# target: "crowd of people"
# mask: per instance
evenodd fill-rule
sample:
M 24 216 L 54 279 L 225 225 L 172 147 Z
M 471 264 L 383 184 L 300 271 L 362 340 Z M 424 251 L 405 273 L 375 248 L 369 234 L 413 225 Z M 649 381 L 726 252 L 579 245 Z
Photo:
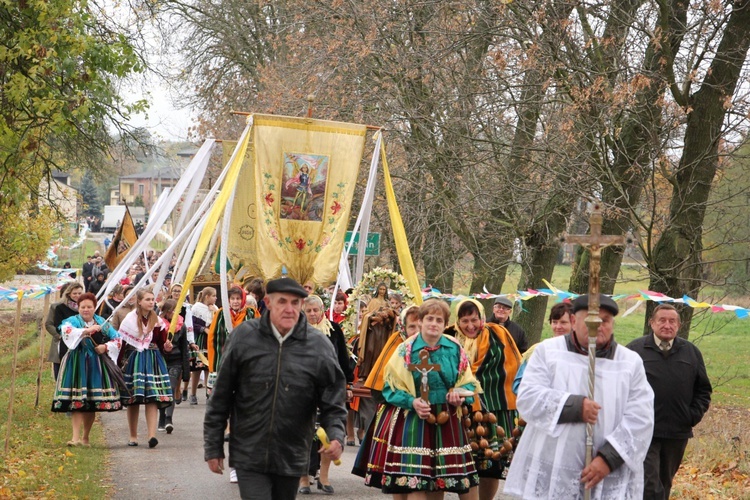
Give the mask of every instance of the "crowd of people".
M 653 333 L 623 347 L 613 337 L 618 305 L 602 294 L 596 352 L 596 390 L 594 400 L 587 398 L 588 336 L 588 295 L 554 305 L 549 317 L 553 338 L 529 347 L 524 330 L 510 319 L 514 304 L 505 297 L 496 298 L 490 319 L 479 301 L 465 298 L 452 304 L 433 298 L 418 306 L 408 305 L 383 282 L 375 287 L 369 300 L 358 298 L 359 326 L 349 339 L 340 326 L 351 297 L 345 292 L 316 294 L 316 285 L 283 278 L 228 286 L 229 303 L 217 308 L 218 290 L 205 286 L 192 303 L 175 310 L 183 287 L 166 280 L 159 291 L 150 283 L 123 303 L 141 277 L 135 264 L 129 277 L 117 284 L 101 304 L 84 283 L 70 282 L 48 314 L 46 326 L 54 341 L 49 354 L 57 382 L 51 411 L 71 413 L 71 446 L 88 446 L 94 412 L 127 409 L 130 446 L 138 446 L 139 407 L 144 406 L 149 447 L 158 446 L 158 432 L 173 433 L 175 404 L 196 404 L 199 384 L 206 385 L 207 406 L 204 425 L 204 457 L 211 472 L 224 473 L 225 441 L 229 441 L 229 481 L 238 483 L 241 498 L 292 498 L 313 493 L 335 494 L 328 470 L 346 446 L 359 446 L 352 473 L 397 499 L 441 498 L 445 492 L 457 493 L 461 499 L 493 499 L 506 478 L 504 493 L 524 498 L 581 498 L 588 489 L 594 498 L 667 498 L 691 431 L 709 407 L 711 388 L 699 350 L 676 335 L 680 316 L 673 306 L 659 305 L 650 321 Z M 586 426 L 594 427 L 593 460 L 585 463 Z M 176 318 L 177 329 L 170 335 L 168 326 Z

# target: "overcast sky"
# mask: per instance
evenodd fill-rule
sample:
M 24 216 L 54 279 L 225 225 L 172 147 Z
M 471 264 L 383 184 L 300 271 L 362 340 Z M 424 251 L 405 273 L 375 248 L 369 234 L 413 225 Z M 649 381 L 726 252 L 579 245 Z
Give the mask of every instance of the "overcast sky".
M 129 122 L 133 126 L 146 128 L 155 136 L 168 141 L 187 141 L 188 129 L 194 124 L 192 111 L 178 108 L 174 101 L 186 95 L 189 89 L 169 87 L 163 78 L 148 70 L 143 74 L 135 74 L 127 81 L 121 82 L 120 94 L 130 103 L 144 98 L 150 105 L 147 113 L 133 116 Z M 126 31 L 130 28 L 137 29 L 131 36 L 138 37 L 143 56 L 148 60 L 148 66 L 157 70 L 164 75 L 178 75 L 181 70 L 181 58 L 177 49 L 179 45 L 179 30 L 172 41 L 168 42 L 161 38 L 153 26 L 147 23 L 142 25 L 135 20 L 131 5 L 126 2 L 122 4 L 112 0 L 104 0 L 104 4 L 112 3 L 106 13 L 110 20 Z M 159 21 L 165 22 L 166 18 Z
M 150 104 L 147 116 L 141 114 L 133 116 L 129 123 L 134 126 L 147 128 L 153 135 L 169 141 L 187 141 L 188 130 L 193 124 L 193 115 L 190 110 L 182 109 L 177 109 L 173 102 L 172 97 L 173 92 L 155 77 L 151 75 L 146 86 L 138 85 L 129 93 L 133 101 L 145 98 Z

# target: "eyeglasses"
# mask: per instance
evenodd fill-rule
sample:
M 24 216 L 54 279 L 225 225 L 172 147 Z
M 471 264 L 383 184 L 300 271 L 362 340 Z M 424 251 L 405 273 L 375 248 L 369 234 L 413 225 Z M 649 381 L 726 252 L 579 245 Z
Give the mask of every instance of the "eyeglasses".
M 512 309 L 513 308 L 500 304 L 495 304 L 494 307 L 497 308 L 507 311 L 511 311 Z

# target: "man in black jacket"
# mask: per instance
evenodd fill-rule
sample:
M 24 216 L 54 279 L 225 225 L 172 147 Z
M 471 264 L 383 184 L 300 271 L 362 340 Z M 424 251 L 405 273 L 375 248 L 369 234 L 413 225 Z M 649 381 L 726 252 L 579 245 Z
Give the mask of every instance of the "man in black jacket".
M 522 327 L 510 319 L 513 308 L 513 302 L 506 297 L 497 297 L 494 302 L 493 307 L 493 316 L 486 322 L 498 324 L 506 328 L 510 333 L 513 338 L 520 353 L 523 354 L 528 348 L 528 342 L 526 338 L 525 332 Z
M 654 333 L 634 340 L 627 347 L 640 355 L 643 360 L 648 381 L 654 392 L 655 425 L 652 440 L 644 462 L 644 499 L 653 500 L 668 499 L 674 477 L 681 463 L 688 440 L 692 435 L 692 428 L 700 422 L 709 407 L 712 389 L 701 353 L 695 345 L 677 336 L 680 325 L 680 315 L 672 305 L 662 304 L 656 307 L 649 323 Z
M 93 280 L 92 275 L 92 271 L 94 266 L 93 257 L 91 256 L 87 256 L 87 262 L 83 263 L 82 267 L 82 271 L 83 283 L 85 291 L 88 292 L 89 287 Z
M 331 343 L 325 335 L 309 326 L 301 310 L 306 291 L 295 281 L 288 277 L 268 282 L 265 300 L 268 310 L 259 318 L 244 322 L 232 331 L 225 348 L 224 357 L 204 419 L 204 457 L 211 471 L 221 475 L 223 469 L 224 449 L 224 435 L 227 419 L 231 419 L 231 432 L 229 444 L 229 466 L 236 469 L 242 499 L 292 499 L 296 497 L 299 477 L 307 473 L 310 446 L 313 438 L 316 409 L 320 410 L 320 422 L 331 440 L 330 447 L 320 452 L 335 461 L 342 454 L 345 435 L 345 380 Z

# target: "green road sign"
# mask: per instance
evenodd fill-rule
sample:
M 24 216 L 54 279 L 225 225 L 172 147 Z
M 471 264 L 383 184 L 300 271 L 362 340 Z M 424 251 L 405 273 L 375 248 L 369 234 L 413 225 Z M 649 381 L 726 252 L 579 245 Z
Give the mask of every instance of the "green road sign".
M 376 256 L 380 254 L 380 233 L 367 233 L 367 243 L 365 253 L 366 256 Z M 349 255 L 358 255 L 359 239 L 360 233 L 357 233 Z M 352 231 L 346 231 L 345 248 L 352 236 Z

